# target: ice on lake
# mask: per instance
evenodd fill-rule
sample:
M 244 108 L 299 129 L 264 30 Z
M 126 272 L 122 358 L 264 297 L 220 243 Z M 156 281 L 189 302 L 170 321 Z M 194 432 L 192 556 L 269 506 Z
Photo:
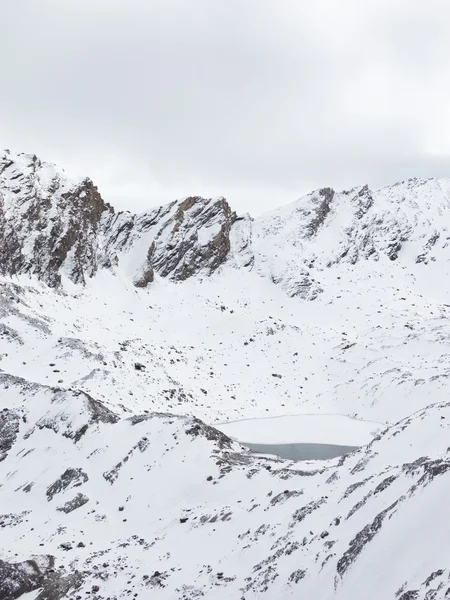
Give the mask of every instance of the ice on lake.
M 355 419 L 344 415 L 325 415 L 308 414 L 304 415 L 290 415 L 264 418 L 246 419 L 213 425 L 218 429 L 236 441 L 249 448 L 252 452 L 262 454 L 274 454 L 282 458 L 297 460 L 321 460 L 333 458 L 350 452 L 370 442 L 383 425 L 379 423 Z

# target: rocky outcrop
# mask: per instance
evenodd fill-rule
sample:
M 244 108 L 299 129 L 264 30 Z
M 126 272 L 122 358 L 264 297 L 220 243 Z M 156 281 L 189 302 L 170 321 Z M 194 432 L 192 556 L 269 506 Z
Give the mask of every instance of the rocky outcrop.
M 224 262 L 230 249 L 230 230 L 236 216 L 231 210 L 225 199 L 209 200 L 198 197 L 191 197 L 176 205 L 176 210 L 159 230 L 149 250 L 148 260 L 162 277 L 169 277 L 174 280 L 181 281 L 201 272 L 211 274 Z
M 22 562 L 11 562 L 0 560 L 0 599 L 5 600 L 16 600 L 31 592 L 38 592 L 38 596 L 32 595 L 39 600 L 57 600 L 69 597 L 75 597 L 74 592 L 79 588 L 83 581 L 83 575 L 77 571 L 66 574 L 64 570 L 55 569 L 55 558 L 50 555 L 40 555 Z
M 47 573 L 54 565 L 54 557 L 50 556 L 46 556 L 17 563 L 11 563 L 0 559 L 0 597 L 6 600 L 15 600 L 23 595 L 39 588 L 44 582 Z
M 140 215 L 125 212 L 117 213 L 102 198 L 91 180 L 70 180 L 61 168 L 42 162 L 34 155 L 21 154 L 15 155 L 5 150 L 0 157 L 0 274 L 11 276 L 25 274 L 34 276 L 52 287 L 60 286 L 63 275 L 73 282 L 83 284 L 101 268 L 113 268 L 123 264 L 126 272 L 136 287 L 145 287 L 153 281 L 155 272 L 178 282 L 199 273 L 209 275 L 226 260 L 230 247 L 230 230 L 236 217 L 224 198 L 210 199 L 191 197 Z
M 6 408 L 0 411 L 0 461 L 4 460 L 8 452 L 11 448 L 16 440 L 19 429 L 19 424 L 20 418 L 17 412 Z
M 308 213 L 307 232 L 307 236 L 311 237 L 316 234 L 320 226 L 323 225 L 327 216 L 331 210 L 331 204 L 336 192 L 331 188 L 324 188 L 317 191 L 317 193 L 312 195 L 313 209 Z
M 80 486 L 88 480 L 88 476 L 82 469 L 78 468 L 79 469 L 68 468 L 64 472 L 57 480 L 48 487 L 46 493 L 48 501 L 51 501 L 55 495 L 67 489 Z
M 63 171 L 50 164 L 41 162 L 35 155 L 20 154 L 14 155 L 7 151 L 0 154 L 0 272 L 4 275 L 32 274 L 52 287 L 59 286 L 63 274 L 76 283 L 84 283 L 87 277 L 93 276 L 97 269 L 98 235 L 102 214 L 112 210 L 103 200 L 91 180 L 71 181 Z
M 378 190 L 371 190 L 367 185 L 340 192 L 327 188 L 320 189 L 287 206 L 256 219 L 247 216 L 237 218 L 224 198 L 209 199 L 195 196 L 176 201 L 138 215 L 116 211 L 104 201 L 90 179 L 72 180 L 61 169 L 39 160 L 36 156 L 5 151 L 0 156 L 0 274 L 12 276 L 24 274 L 31 275 L 53 287 L 59 286 L 64 277 L 80 285 L 100 269 L 120 270 L 123 276 L 139 288 L 148 287 L 157 275 L 178 282 L 197 275 L 209 276 L 227 261 L 238 269 L 252 269 L 281 287 L 289 295 L 312 301 L 323 292 L 327 283 L 322 271 L 339 264 L 355 265 L 360 260 L 378 261 L 387 258 L 392 262 L 413 259 L 413 264 L 427 264 L 445 256 L 450 234 L 450 180 L 413 179 Z M 12 330 L 3 335 L 15 335 Z
M 182 201 L 169 204 L 155 210 L 138 216 L 122 213 L 109 219 L 104 228 L 105 251 L 101 261 L 106 266 L 126 264 L 135 287 L 145 287 L 154 280 L 154 274 L 176 281 L 181 281 L 198 274 L 210 275 L 227 260 L 230 249 L 230 232 L 236 217 L 224 198 L 210 199 L 199 197 L 189 197 Z

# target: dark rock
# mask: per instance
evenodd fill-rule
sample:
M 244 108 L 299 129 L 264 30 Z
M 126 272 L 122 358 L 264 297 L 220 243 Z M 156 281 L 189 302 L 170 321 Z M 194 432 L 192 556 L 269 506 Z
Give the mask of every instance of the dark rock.
M 398 599 L 399 600 L 416 600 L 419 596 L 419 592 L 416 590 L 412 590 L 414 591 L 408 591 L 402 594 Z
M 66 514 L 71 512 L 77 509 L 86 504 L 89 500 L 89 498 L 81 493 L 78 493 L 73 499 L 65 503 L 62 507 L 58 507 L 57 510 Z
M 369 543 L 378 532 L 381 529 L 384 519 L 393 512 L 399 503 L 399 502 L 405 498 L 402 497 L 396 501 L 383 511 L 376 516 L 372 523 L 365 526 L 349 543 L 349 548 L 337 562 L 337 572 L 342 577 L 343 575 L 350 566 L 357 558 L 367 543 Z
M 179 282 L 200 272 L 210 275 L 226 260 L 230 249 L 230 231 L 236 217 L 224 198 L 210 199 L 192 197 L 180 202 L 174 202 L 144 214 L 116 213 L 112 207 L 104 202 L 97 189 L 90 179 L 72 183 L 61 169 L 43 163 L 34 155 L 16 155 L 5 151 L 0 153 L 0 270 L 3 275 L 29 274 L 35 276 L 52 287 L 59 287 L 63 270 L 73 282 L 83 284 L 101 268 L 109 269 L 118 264 L 119 254 L 128 250 L 144 236 L 150 239 L 142 259 L 142 265 L 132 278 L 136 287 L 145 287 L 153 281 L 155 272 Z M 12 206 L 5 209 L 3 192 L 14 199 Z M 53 168 L 54 175 L 51 179 L 47 176 Z
M 307 572 L 306 570 L 299 569 L 291 573 L 291 574 L 288 579 L 289 583 L 293 583 L 297 584 L 300 580 L 304 578 Z
M 76 487 L 80 486 L 84 483 L 89 479 L 87 474 L 81 469 L 75 469 L 69 468 L 63 473 L 59 479 L 49 486 L 46 493 L 48 501 L 51 501 L 55 495 L 65 490 L 70 487 Z
M 104 203 L 94 184 L 88 179 L 75 184 L 69 183 L 64 173 L 56 169 L 52 180 L 42 185 L 46 178 L 40 179 L 41 171 L 48 165 L 42 165 L 37 157 L 30 155 L 21 155 L 21 162 L 15 162 L 15 155 L 0 152 L 0 167 L 3 189 L 16 191 L 17 204 L 5 212 L 4 207 L 2 189 L 0 189 L 0 267 L 3 274 L 16 275 L 24 273 L 34 275 L 52 287 L 60 286 L 61 280 L 60 269 L 64 266 L 69 278 L 76 283 L 83 283 L 97 271 L 98 235 L 102 214 L 112 209 Z
M 19 414 L 7 408 L 0 412 L 0 462 L 5 459 L 9 451 L 12 447 L 16 439 L 19 432 L 19 428 L 20 418 Z
M 69 551 L 73 549 L 73 545 L 69 542 L 65 542 L 65 543 L 60 544 L 60 548 L 66 551 Z
M 12 563 L 4 561 L 0 559 L 0 598 L 3 600 L 15 600 L 24 594 L 31 592 L 40 588 L 43 584 L 46 576 L 49 571 L 54 568 L 54 556 L 45 555 L 37 558 L 18 563 Z
M 230 209 L 224 197 L 214 201 L 196 197 L 191 197 L 178 204 L 177 208 L 174 214 L 164 225 L 155 237 L 154 241 L 149 250 L 147 259 L 161 276 L 180 281 L 184 280 L 202 270 L 209 274 L 216 270 L 225 260 L 230 248 L 229 234 L 236 215 Z M 199 231 L 208 229 L 215 232 L 204 240 L 200 238 Z

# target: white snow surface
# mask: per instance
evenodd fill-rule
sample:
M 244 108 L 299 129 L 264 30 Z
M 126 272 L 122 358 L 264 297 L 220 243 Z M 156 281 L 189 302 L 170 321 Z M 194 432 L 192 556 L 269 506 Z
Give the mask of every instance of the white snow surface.
M 159 276 L 146 288 L 135 288 L 131 276 L 143 263 L 154 232 L 133 238 L 110 268 L 99 268 L 83 287 L 62 274 L 63 286 L 53 289 L 26 275 L 0 277 L 0 599 L 21 598 L 168 599 L 254 599 L 307 598 L 311 600 L 444 600 L 450 597 L 450 522 L 447 517 L 450 488 L 450 337 L 449 180 L 413 180 L 374 192 L 364 188 L 334 194 L 327 209 L 323 204 L 331 194 L 321 191 L 254 221 L 248 215 L 232 225 L 229 258 L 207 278 L 201 271 L 179 284 Z M 360 449 L 336 460 L 300 463 L 250 455 L 247 450 L 209 425 L 215 425 L 231 437 L 280 442 L 304 441 L 362 445 Z M 196 233 L 194 216 L 186 215 L 187 231 L 201 246 L 219 231 L 217 222 Z M 175 215 L 176 205 L 162 209 L 164 220 Z M 28 589 L 18 573 L 27 573 Z M 151 222 L 147 213 L 135 221 Z M 121 215 L 113 228 L 129 218 Z

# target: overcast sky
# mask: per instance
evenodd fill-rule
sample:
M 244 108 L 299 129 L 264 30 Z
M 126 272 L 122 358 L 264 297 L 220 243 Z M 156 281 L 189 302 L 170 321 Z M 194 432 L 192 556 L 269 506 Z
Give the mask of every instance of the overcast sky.
M 319 186 L 350 187 L 358 184 L 383 185 L 413 176 L 450 176 L 450 3 L 446 0 L 138 0 L 0 0 L 0 146 L 19 151 L 28 151 L 66 167 L 69 172 L 90 175 L 106 199 L 121 208 L 140 210 L 188 195 L 225 195 L 236 210 L 258 213 L 290 201 Z

